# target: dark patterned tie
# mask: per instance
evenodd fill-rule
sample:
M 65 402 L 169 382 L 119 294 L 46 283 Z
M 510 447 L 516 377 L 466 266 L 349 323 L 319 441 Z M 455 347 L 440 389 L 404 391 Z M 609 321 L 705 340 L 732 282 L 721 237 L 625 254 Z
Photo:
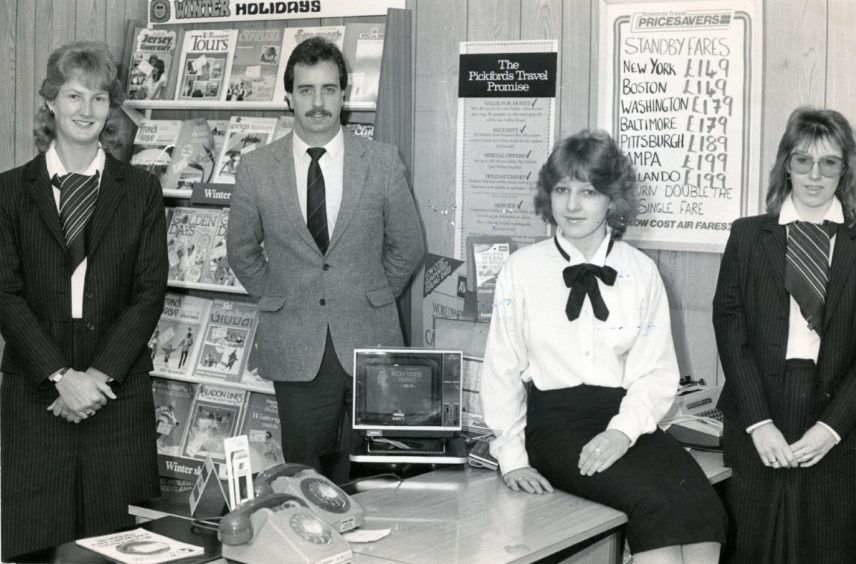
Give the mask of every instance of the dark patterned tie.
M 596 318 L 601 321 L 607 320 L 609 311 L 601 295 L 597 279 L 600 278 L 606 285 L 611 286 L 615 283 L 617 272 L 609 266 L 598 266 L 587 263 L 566 267 L 563 271 L 563 278 L 566 285 L 570 290 L 565 310 L 569 321 L 575 321 L 579 316 L 587 294 L 591 301 L 593 312 Z M 559 244 L 557 238 L 553 239 L 562 257 L 569 261 L 570 257 Z M 608 257 L 614 242 L 610 240 L 607 252 Z
M 60 217 L 65 237 L 66 245 L 71 262 L 73 272 L 86 256 L 86 245 L 85 228 L 94 210 L 97 198 L 99 179 L 99 172 L 91 176 L 70 173 L 62 177 L 55 175 L 52 179 L 52 184 L 60 189 Z
M 825 297 L 828 282 L 830 241 L 831 235 L 830 228 L 809 222 L 795 221 L 789 225 L 786 256 L 785 281 L 785 288 L 796 301 L 809 327 L 821 335 L 822 320 L 824 311 Z M 835 226 L 827 222 L 826 226 Z
M 307 226 L 321 253 L 325 255 L 329 242 L 329 237 L 327 225 L 325 184 L 322 172 L 318 161 L 325 152 L 324 148 L 315 147 L 306 149 L 312 160 L 309 166 L 307 180 Z

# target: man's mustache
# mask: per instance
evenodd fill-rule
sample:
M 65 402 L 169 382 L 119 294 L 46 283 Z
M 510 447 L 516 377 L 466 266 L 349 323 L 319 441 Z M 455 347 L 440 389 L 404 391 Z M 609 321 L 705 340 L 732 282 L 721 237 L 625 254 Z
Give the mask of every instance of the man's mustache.
M 305 117 L 332 117 L 332 115 L 329 111 L 322 109 L 316 109 L 305 112 Z

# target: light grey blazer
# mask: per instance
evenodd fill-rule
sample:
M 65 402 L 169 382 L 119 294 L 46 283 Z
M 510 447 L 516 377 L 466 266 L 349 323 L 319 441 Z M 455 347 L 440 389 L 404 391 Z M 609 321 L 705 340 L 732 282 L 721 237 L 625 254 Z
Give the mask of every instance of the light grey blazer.
M 291 134 L 241 157 L 232 198 L 227 243 L 229 264 L 259 307 L 259 323 L 256 338 L 260 374 L 273 381 L 308 381 L 314 379 L 321 363 L 328 327 L 341 365 L 351 374 L 354 348 L 368 346 L 401 346 L 403 342 L 395 300 L 424 256 L 424 234 L 396 147 L 359 137 L 344 131 L 344 170 L 342 202 L 326 255 L 322 255 L 312 237 L 299 208 L 296 186 Z

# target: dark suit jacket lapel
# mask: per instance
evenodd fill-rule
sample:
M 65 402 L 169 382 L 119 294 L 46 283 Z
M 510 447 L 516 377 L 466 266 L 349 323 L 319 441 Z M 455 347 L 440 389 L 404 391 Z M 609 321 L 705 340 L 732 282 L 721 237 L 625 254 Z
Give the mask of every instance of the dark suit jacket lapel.
M 29 193 L 38 211 L 51 234 L 65 250 L 65 241 L 59 214 L 47 170 L 44 152 L 28 163 L 27 177 L 30 183 Z
M 115 220 L 115 212 L 120 203 L 127 195 L 124 185 L 124 172 L 118 162 L 108 154 L 105 163 L 104 173 L 100 183 L 97 201 L 92 220 L 90 235 L 87 245 L 87 255 L 93 255 L 104 236 L 111 222 Z
M 341 204 L 328 250 L 334 246 L 342 237 L 345 230 L 355 214 L 365 186 L 368 173 L 368 166 L 364 157 L 365 149 L 353 135 L 343 130 L 344 140 L 343 191 Z
M 824 311 L 824 327 L 828 324 L 835 312 L 845 284 L 852 284 L 851 273 L 856 262 L 856 227 L 841 227 L 838 231 L 835 242 Z
M 778 216 L 767 215 L 764 220 L 761 235 L 761 243 L 765 251 L 763 255 L 770 266 L 770 270 L 774 277 L 776 282 L 782 287 L 784 287 L 784 276 L 786 256 L 786 227 L 778 224 Z

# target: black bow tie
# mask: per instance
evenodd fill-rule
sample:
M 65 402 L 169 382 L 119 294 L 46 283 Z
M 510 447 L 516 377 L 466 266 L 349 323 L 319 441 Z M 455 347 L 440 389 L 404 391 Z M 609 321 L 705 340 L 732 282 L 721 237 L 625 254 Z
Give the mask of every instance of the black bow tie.
M 565 284 L 570 290 L 565 310 L 569 321 L 575 321 L 579 316 L 587 294 L 590 298 L 595 317 L 601 321 L 605 321 L 609 315 L 609 311 L 602 298 L 597 280 L 598 277 L 608 286 L 614 285 L 618 273 L 609 266 L 598 266 L 587 263 L 566 267 L 563 271 L 563 277 Z M 566 261 L 571 259 L 555 238 L 555 244 Z M 611 240 L 608 251 L 612 246 Z

